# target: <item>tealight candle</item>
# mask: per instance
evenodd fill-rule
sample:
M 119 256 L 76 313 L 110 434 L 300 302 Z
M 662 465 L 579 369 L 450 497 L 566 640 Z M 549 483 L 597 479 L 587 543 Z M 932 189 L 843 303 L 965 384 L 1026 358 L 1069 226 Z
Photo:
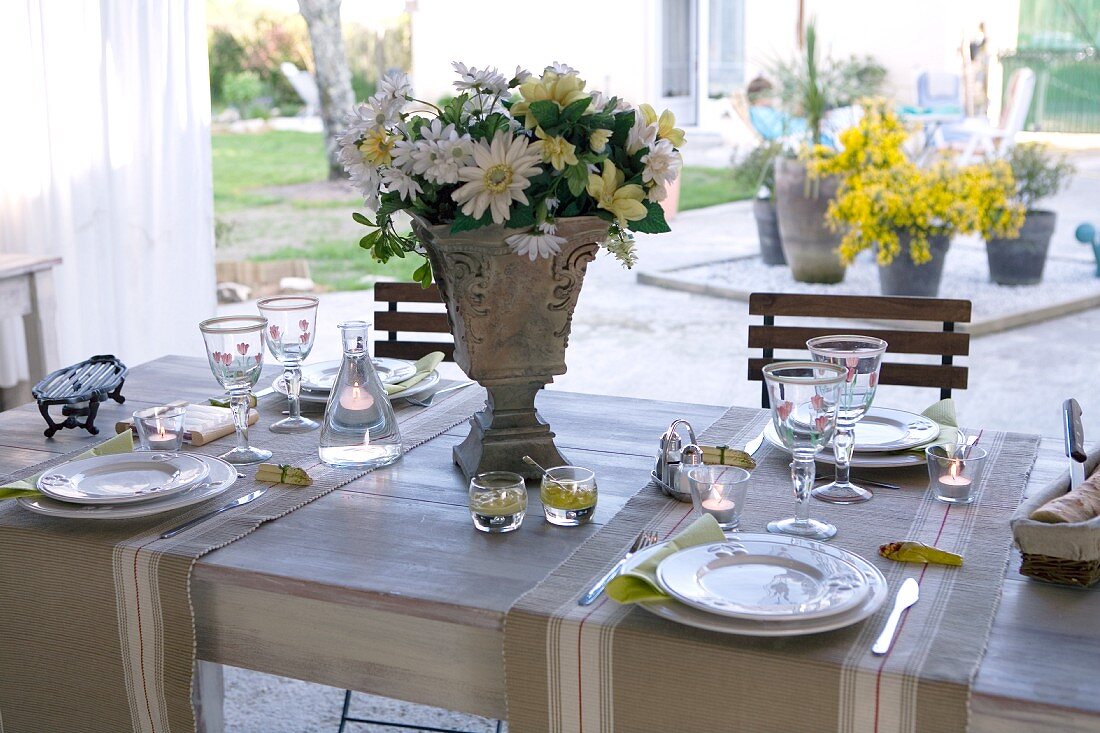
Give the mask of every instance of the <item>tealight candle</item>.
M 186 409 L 183 404 L 140 410 L 134 413 L 133 417 L 142 450 L 176 452 L 182 447 Z
M 179 434 L 171 431 L 166 431 L 162 426 L 158 426 L 157 431 L 149 435 L 147 442 L 149 448 L 153 450 L 174 451 L 179 449 Z
M 722 492 L 724 488 L 721 484 L 716 484 L 711 487 L 711 497 L 702 501 L 701 506 L 704 512 L 713 515 L 720 525 L 733 523 L 737 520 L 736 504 L 732 501 L 723 497 Z
M 340 399 L 340 406 L 346 409 L 356 411 L 361 411 L 369 409 L 374 406 L 374 400 L 366 386 L 355 383 L 343 390 Z
M 976 498 L 974 491 L 978 484 L 987 452 L 980 448 L 971 447 L 965 457 L 958 457 L 954 446 L 932 446 L 926 449 L 930 485 L 937 500 L 955 504 L 969 504 Z
M 720 528 L 726 531 L 739 529 L 741 515 L 743 511 L 749 473 L 741 468 L 726 466 L 703 466 L 689 469 L 688 476 L 691 489 L 693 503 L 700 514 L 708 514 L 714 517 Z

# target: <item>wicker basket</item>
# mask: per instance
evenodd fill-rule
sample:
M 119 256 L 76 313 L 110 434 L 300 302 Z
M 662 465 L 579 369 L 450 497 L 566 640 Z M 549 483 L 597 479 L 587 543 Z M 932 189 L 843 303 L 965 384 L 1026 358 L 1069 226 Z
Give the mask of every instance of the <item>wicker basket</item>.
M 1053 524 L 1034 521 L 1029 518 L 1030 513 L 1054 497 L 1069 491 L 1069 476 L 1067 472 L 1023 501 L 1012 517 L 1011 524 L 1015 540 L 1022 554 L 1021 574 L 1039 580 L 1080 587 L 1088 586 L 1100 580 L 1100 516 L 1084 522 Z M 1100 450 L 1089 455 L 1085 465 L 1086 476 L 1091 475 L 1100 464 Z

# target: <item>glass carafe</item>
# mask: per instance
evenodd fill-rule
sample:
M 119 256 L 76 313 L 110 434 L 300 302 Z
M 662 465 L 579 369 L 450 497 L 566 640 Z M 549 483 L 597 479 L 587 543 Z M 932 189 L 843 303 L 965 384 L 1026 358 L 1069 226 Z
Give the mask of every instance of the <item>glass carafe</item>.
M 350 321 L 339 324 L 342 336 L 344 356 L 339 373 L 330 393 L 320 437 L 319 458 L 327 464 L 342 467 L 373 468 L 393 463 L 401 457 L 403 450 L 398 423 L 381 381 L 377 374 L 367 348 L 370 325 L 364 321 Z

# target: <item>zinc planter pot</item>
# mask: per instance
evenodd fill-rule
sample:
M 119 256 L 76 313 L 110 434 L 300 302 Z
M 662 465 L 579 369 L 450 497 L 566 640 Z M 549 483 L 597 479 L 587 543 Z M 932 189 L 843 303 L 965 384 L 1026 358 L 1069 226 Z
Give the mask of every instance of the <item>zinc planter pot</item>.
M 846 270 L 837 252 L 841 236 L 827 229 L 825 216 L 829 202 L 835 197 L 840 184 L 836 177 L 810 180 L 804 164 L 800 161 L 781 157 L 776 160 L 776 175 L 774 195 L 782 250 L 795 280 L 801 282 L 832 284 L 842 282 Z
M 756 222 L 760 246 L 761 259 L 763 263 L 770 266 L 783 265 L 787 264 L 782 248 L 775 203 L 774 199 L 766 199 L 756 198 L 753 203 L 753 211 Z
M 906 296 L 937 297 L 942 277 L 945 260 L 950 244 L 950 237 L 944 235 L 928 237 L 932 256 L 932 261 L 920 265 L 914 264 L 909 254 L 909 234 L 900 233 L 900 252 L 889 265 L 879 267 L 880 288 L 883 295 L 892 296 Z
M 1056 213 L 1051 211 L 1039 210 L 1027 212 L 1026 217 L 1017 237 L 1012 239 L 992 239 L 987 241 L 986 249 L 992 282 L 1002 285 L 1027 285 L 1039 283 L 1042 278 L 1051 240 L 1056 224 Z
M 554 443 L 555 434 L 535 409 L 535 395 L 556 376 L 566 373 L 565 354 L 574 311 L 588 263 L 595 258 L 599 242 L 607 237 L 607 222 L 595 216 L 557 219 L 557 234 L 567 240 L 556 257 L 534 259 L 515 254 L 504 239 L 517 232 L 496 225 L 452 234 L 449 225 L 434 225 L 413 216 L 413 231 L 425 249 L 447 308 L 448 319 L 455 342 L 455 360 L 469 377 L 488 389 L 486 407 L 472 417 L 470 434 L 453 451 L 454 460 L 467 477 L 487 471 L 508 470 L 533 479 L 539 475 L 521 459 L 526 454 L 545 467 L 569 465 Z

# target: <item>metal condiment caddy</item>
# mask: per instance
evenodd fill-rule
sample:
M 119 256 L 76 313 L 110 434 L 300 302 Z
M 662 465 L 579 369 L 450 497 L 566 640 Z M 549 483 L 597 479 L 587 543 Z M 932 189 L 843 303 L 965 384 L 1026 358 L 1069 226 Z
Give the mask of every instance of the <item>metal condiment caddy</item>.
M 697 442 L 694 430 L 688 421 L 681 419 L 676 419 L 661 437 L 660 450 L 652 477 L 664 493 L 680 501 L 691 502 L 691 493 L 687 472 L 692 468 L 703 465 L 703 453 Z M 690 443 L 684 445 L 680 431 L 681 427 L 685 430 Z

